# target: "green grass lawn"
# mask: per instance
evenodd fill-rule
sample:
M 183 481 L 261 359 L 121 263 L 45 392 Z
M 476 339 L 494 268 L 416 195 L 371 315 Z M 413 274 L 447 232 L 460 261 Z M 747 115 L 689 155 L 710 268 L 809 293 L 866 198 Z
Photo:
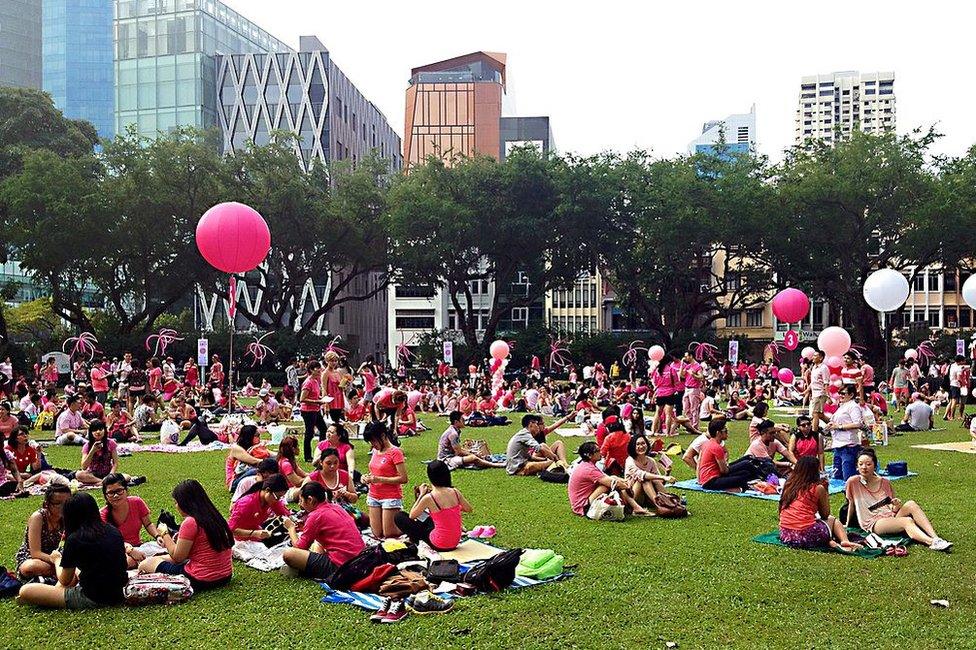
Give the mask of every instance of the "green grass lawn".
M 895 647 L 972 648 L 976 637 L 974 578 L 976 504 L 971 497 L 976 471 L 976 456 L 911 449 L 911 444 L 969 439 L 958 423 L 946 431 L 897 437 L 879 454 L 883 462 L 904 458 L 919 476 L 893 483 L 900 498 L 917 500 L 930 515 L 939 533 L 956 544 L 949 556 L 913 546 L 907 558 L 883 558 L 872 561 L 758 545 L 749 539 L 777 527 L 776 504 L 768 501 L 686 492 L 692 517 L 684 520 L 636 519 L 620 523 L 596 523 L 571 515 L 564 485 L 547 484 L 533 478 L 510 478 L 501 470 L 455 472 L 455 483 L 476 508 L 465 520 L 465 525 L 495 524 L 499 546 L 553 548 L 579 567 L 573 579 L 547 586 L 461 600 L 452 613 L 439 616 L 413 616 L 394 626 L 371 625 L 363 609 L 319 603 L 323 591 L 313 582 L 260 573 L 237 564 L 232 586 L 173 607 L 125 608 L 82 613 L 37 611 L 8 600 L 0 602 L 0 647 L 147 648 L 167 643 L 182 646 L 240 647 L 457 648 L 662 647 L 671 640 L 683 648 L 762 648 Z M 203 483 L 221 509 L 228 505 L 222 452 L 172 455 L 144 453 L 121 459 L 123 472 L 149 475 L 149 483 L 135 489 L 155 513 L 161 508 L 175 509 L 169 494 L 176 481 L 192 476 Z M 0 563 L 10 564 L 21 541 L 26 519 L 41 501 L 34 499 L 0 502 Z M 411 485 L 426 479 L 422 460 L 434 457 L 444 418 L 424 417 L 434 430 L 404 443 Z M 493 451 L 502 451 L 515 426 L 485 430 L 466 430 L 466 436 L 486 438 Z M 72 467 L 78 462 L 79 448 L 52 448 L 49 454 L 54 465 Z M 745 423 L 735 423 L 729 443 L 734 457 L 746 447 Z M 950 600 L 950 609 L 937 609 L 928 603 L 934 598 Z M 692 473 L 679 461 L 675 475 L 687 479 Z M 362 441 L 356 445 L 360 466 L 367 461 Z M 685 435 L 678 440 L 685 447 L 692 437 Z M 582 439 L 566 439 L 573 449 Z M 831 499 L 835 512 L 842 498 Z

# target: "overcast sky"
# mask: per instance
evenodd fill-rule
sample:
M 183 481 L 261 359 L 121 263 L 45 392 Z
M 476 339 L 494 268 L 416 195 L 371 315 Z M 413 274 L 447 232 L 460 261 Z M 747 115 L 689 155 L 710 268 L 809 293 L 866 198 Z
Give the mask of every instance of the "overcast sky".
M 384 112 L 394 129 L 403 135 L 404 93 L 411 68 L 477 50 L 507 52 L 509 89 L 518 115 L 549 115 L 559 151 L 589 154 L 604 150 L 651 149 L 662 155 L 684 152 L 705 121 L 757 108 L 759 151 L 775 158 L 792 142 L 800 76 L 841 70 L 894 71 L 898 132 L 934 125 L 945 135 L 935 150 L 959 156 L 976 140 L 976 82 L 973 78 L 975 9 L 963 2 L 883 2 L 863 0 L 803 2 L 716 2 L 712 0 L 647 2 L 611 0 L 596 2 L 525 0 L 493 0 L 472 9 L 463 1 L 225 0 L 229 5 L 296 48 L 300 34 L 317 35 L 353 83 Z

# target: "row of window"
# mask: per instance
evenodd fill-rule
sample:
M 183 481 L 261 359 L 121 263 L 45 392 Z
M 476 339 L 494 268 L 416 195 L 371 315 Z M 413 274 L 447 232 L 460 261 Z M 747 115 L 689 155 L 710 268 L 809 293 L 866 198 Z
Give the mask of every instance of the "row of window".
M 598 307 L 596 291 L 597 288 L 595 283 L 587 281 L 585 284 L 577 284 L 573 289 L 552 291 L 552 307 L 557 309 L 572 308 L 591 308 Z
M 596 316 L 552 316 L 550 319 L 550 327 L 561 332 L 573 333 L 592 332 L 597 332 L 597 320 Z

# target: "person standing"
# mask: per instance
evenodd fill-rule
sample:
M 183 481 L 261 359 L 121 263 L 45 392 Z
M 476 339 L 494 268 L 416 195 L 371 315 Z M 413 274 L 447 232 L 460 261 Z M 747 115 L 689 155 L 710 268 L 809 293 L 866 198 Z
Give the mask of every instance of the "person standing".
M 889 381 L 889 385 L 892 386 L 897 403 L 898 408 L 904 408 L 908 400 L 909 390 L 908 372 L 904 359 L 899 359 L 897 364 L 893 369 Z
M 312 360 L 306 365 L 309 373 L 302 386 L 300 396 L 300 411 L 305 427 L 303 450 L 305 462 L 312 462 L 311 440 L 316 431 L 320 441 L 324 439 L 327 428 L 322 413 L 322 407 L 331 400 L 322 397 L 321 372 L 321 365 L 318 361 Z
M 686 351 L 683 358 L 679 375 L 684 382 L 685 388 L 683 396 L 683 412 L 688 418 L 691 426 L 697 429 L 700 421 L 700 408 L 702 400 L 702 388 L 704 380 L 704 372 L 702 366 L 694 357 L 690 351 Z
M 814 354 L 809 379 L 810 401 L 810 415 L 812 422 L 813 431 L 819 435 L 821 421 L 824 417 L 824 407 L 827 402 L 826 389 L 830 381 L 830 372 L 824 361 L 824 353 L 818 349 Z
M 864 423 L 862 409 L 855 399 L 857 388 L 853 385 L 843 385 L 838 394 L 840 404 L 837 409 L 830 417 L 828 428 L 831 434 L 833 457 L 833 477 L 838 478 L 845 481 L 857 473 L 857 455 L 861 448 L 861 432 L 864 427 Z
M 961 403 L 961 386 L 960 379 L 964 366 L 965 358 L 961 355 L 957 355 L 948 370 L 949 390 L 949 400 L 944 415 L 943 419 L 949 421 L 956 419 L 956 409 Z

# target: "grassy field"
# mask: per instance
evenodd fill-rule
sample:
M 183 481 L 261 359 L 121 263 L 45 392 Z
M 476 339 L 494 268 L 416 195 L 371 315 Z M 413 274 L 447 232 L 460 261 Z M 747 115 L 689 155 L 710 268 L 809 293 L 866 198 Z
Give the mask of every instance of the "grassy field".
M 552 548 L 579 566 L 573 579 L 544 587 L 462 600 L 450 615 L 409 618 L 393 626 L 371 625 L 358 607 L 320 604 L 321 590 L 315 583 L 255 571 L 236 564 L 233 585 L 178 606 L 103 610 L 88 613 L 40 612 L 7 600 L 0 602 L 0 647 L 150 648 L 165 642 L 183 647 L 230 647 L 454 648 L 663 647 L 670 641 L 682 648 L 779 648 L 892 647 L 973 648 L 976 635 L 974 577 L 976 503 L 971 498 L 976 471 L 976 455 L 910 449 L 911 443 L 965 440 L 968 436 L 957 423 L 946 431 L 897 437 L 879 454 L 883 462 L 904 458 L 919 476 L 893 484 L 901 499 L 914 498 L 927 510 L 940 534 L 956 544 L 949 556 L 913 546 L 908 557 L 868 560 L 757 545 L 749 538 L 777 527 L 776 506 L 773 502 L 687 492 L 691 517 L 684 520 L 635 519 L 620 523 L 594 523 L 570 514 L 565 487 L 529 478 L 510 478 L 501 470 L 455 472 L 455 482 L 476 508 L 465 520 L 465 525 L 495 524 L 498 545 Z M 221 508 L 230 502 L 223 486 L 223 453 L 179 455 L 139 454 L 121 460 L 123 472 L 149 475 L 149 483 L 136 489 L 154 511 L 174 508 L 169 494 L 174 483 L 189 476 L 201 481 Z M 40 504 L 38 499 L 0 502 L 0 563 L 10 564 L 21 541 L 27 516 Z M 433 457 L 445 420 L 427 417 L 434 430 L 404 443 L 411 485 L 425 479 L 423 460 Z M 465 433 L 487 439 L 493 451 L 502 451 L 515 426 Z M 56 466 L 76 466 L 79 448 L 54 448 L 48 453 Z M 737 423 L 729 440 L 734 457 L 746 447 L 745 424 Z M 928 603 L 934 598 L 950 600 L 950 609 L 937 609 Z M 691 471 L 679 462 L 677 477 L 688 478 Z M 365 447 L 358 442 L 359 464 L 365 464 Z M 692 437 L 681 436 L 678 443 L 686 446 Z M 566 439 L 573 449 L 582 439 Z M 842 497 L 832 498 L 835 513 Z

